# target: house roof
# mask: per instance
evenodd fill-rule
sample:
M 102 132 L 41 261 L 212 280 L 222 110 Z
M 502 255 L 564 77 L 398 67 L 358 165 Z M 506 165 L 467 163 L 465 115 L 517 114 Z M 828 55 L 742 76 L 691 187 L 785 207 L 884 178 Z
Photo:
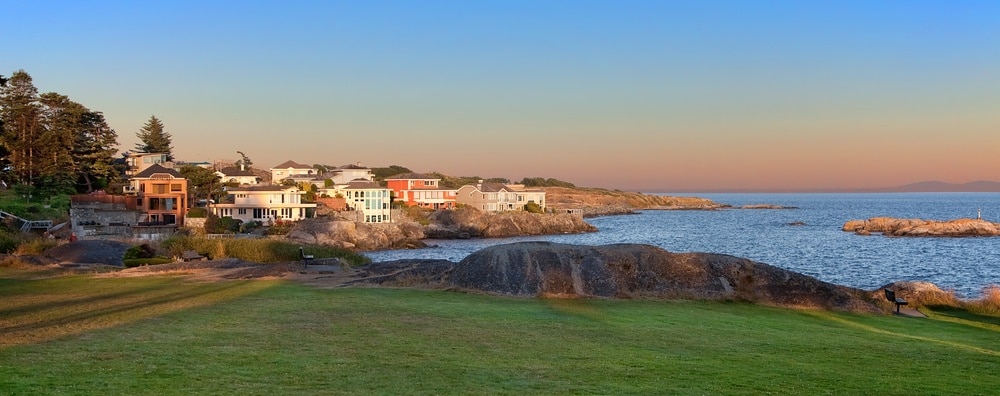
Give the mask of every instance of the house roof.
M 505 185 L 501 183 L 482 183 L 481 185 L 477 185 L 478 189 L 483 192 L 498 192 L 504 190 L 513 191 Z
M 182 179 L 183 177 L 180 173 L 175 170 L 163 167 L 162 165 L 157 164 L 153 164 L 141 172 L 133 176 L 133 178 L 150 178 L 153 174 L 163 173 L 168 174 L 172 177 Z
M 227 189 L 227 192 L 240 191 L 285 191 L 291 189 L 298 189 L 298 186 L 244 186 L 242 187 L 231 187 Z
M 372 189 L 383 188 L 376 182 L 371 181 L 364 179 L 355 179 L 348 183 L 346 189 Z
M 300 169 L 312 169 L 312 166 L 301 164 L 291 160 L 289 160 L 270 168 L 273 169 L 285 169 L 289 168 Z
M 232 167 L 227 167 L 223 168 L 217 171 L 227 176 L 257 176 L 252 171 L 248 170 L 242 170 L 234 166 L 230 166 Z
M 411 172 L 409 173 L 404 173 L 385 178 L 387 180 L 441 180 L 438 178 L 432 177 L 424 174 Z

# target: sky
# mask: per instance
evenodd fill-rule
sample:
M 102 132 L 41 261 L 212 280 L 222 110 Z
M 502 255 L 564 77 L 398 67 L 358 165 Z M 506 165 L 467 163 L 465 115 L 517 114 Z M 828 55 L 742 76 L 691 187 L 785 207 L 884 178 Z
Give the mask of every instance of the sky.
M 305 164 L 388 166 L 401 165 L 418 172 L 438 172 L 455 176 L 555 178 L 585 186 L 648 192 L 744 190 L 806 190 L 887 187 L 932 180 L 959 183 L 1000 178 L 1000 1 L 518 1 L 80 1 L 0 0 L 0 75 L 26 70 L 41 93 L 58 92 L 104 115 L 118 135 L 121 151 L 134 149 L 141 126 L 155 114 L 173 137 L 175 158 L 187 161 L 236 160 L 240 150 L 264 170 L 290 159 Z

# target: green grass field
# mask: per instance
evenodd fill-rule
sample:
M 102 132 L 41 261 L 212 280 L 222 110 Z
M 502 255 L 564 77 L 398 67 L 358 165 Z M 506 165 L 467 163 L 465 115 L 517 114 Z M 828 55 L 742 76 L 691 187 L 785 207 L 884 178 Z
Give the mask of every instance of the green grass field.
M 1000 388 L 1000 325 L 995 317 L 974 315 L 961 311 L 941 311 L 927 319 L 779 309 L 738 303 L 674 301 L 549 300 L 504 298 L 451 292 L 372 288 L 322 289 L 278 281 L 194 282 L 181 277 L 97 278 L 83 275 L 32 280 L 33 272 L 0 267 L 0 394 L 645 394 L 993 394 Z

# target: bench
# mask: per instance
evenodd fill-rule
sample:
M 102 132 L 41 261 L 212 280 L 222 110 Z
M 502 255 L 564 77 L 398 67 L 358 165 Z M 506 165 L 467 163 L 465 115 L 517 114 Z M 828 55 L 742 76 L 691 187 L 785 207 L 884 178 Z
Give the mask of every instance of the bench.
M 890 303 L 894 303 L 896 306 L 896 313 L 899 314 L 900 312 L 900 306 L 909 304 L 906 300 L 896 297 L 894 291 L 889 289 L 884 289 L 885 297 Z
M 309 263 L 307 262 L 314 259 L 314 255 L 305 255 L 303 247 L 299 246 L 300 253 L 300 257 L 302 260 L 304 265 Z
M 198 260 L 200 261 L 207 260 L 207 257 L 200 255 L 197 251 L 193 250 L 182 251 L 181 260 L 186 262 L 187 261 L 191 261 Z

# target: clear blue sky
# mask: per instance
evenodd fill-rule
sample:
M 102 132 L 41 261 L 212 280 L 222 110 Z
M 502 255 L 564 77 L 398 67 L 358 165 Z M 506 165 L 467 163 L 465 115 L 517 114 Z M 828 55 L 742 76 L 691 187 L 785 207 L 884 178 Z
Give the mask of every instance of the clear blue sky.
M 152 114 L 160 118 L 173 138 L 177 158 L 192 161 L 235 159 L 241 150 L 263 169 L 287 160 L 335 165 L 358 162 L 371 166 L 403 165 L 417 171 L 488 177 L 555 177 L 581 185 L 651 191 L 745 188 L 826 188 L 891 186 L 926 180 L 957 182 L 1000 178 L 1000 1 L 472 1 L 353 2 L 167 1 L 76 2 L 0 0 L 0 75 L 27 70 L 41 92 L 56 91 L 106 115 L 124 150 L 135 147 L 135 134 Z

